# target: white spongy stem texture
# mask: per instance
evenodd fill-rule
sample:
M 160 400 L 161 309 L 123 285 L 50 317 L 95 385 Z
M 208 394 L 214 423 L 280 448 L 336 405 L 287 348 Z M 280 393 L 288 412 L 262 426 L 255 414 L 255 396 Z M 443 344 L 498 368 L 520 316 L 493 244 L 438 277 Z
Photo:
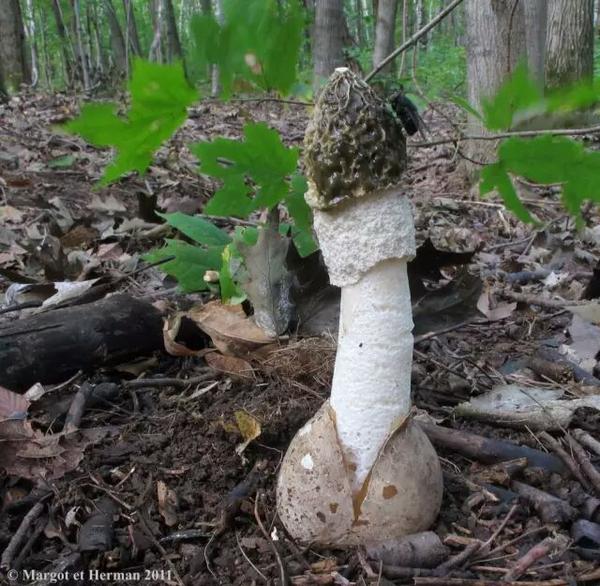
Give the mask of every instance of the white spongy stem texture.
M 376 264 L 390 258 L 413 258 L 416 250 L 414 223 L 410 201 L 404 196 L 398 188 L 390 188 L 347 201 L 330 210 L 314 210 L 314 226 L 322 253 L 329 272 L 330 282 L 334 285 L 343 287 L 357 282 L 363 274 Z
M 342 289 L 338 345 L 331 394 L 331 405 L 335 413 L 338 436 L 347 461 L 356 466 L 352 487 L 357 490 L 363 484 L 388 436 L 409 412 L 411 407 L 410 387 L 413 344 L 413 321 L 407 273 L 407 258 L 384 260 L 369 270 L 357 282 Z

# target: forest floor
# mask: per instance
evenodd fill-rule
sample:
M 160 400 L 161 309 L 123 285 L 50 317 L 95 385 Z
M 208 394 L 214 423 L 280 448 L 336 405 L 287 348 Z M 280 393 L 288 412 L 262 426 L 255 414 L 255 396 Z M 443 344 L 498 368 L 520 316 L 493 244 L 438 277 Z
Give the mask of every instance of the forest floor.
M 251 373 L 233 366 L 209 367 L 206 352 L 180 358 L 160 351 L 147 358 L 80 373 L 60 386 L 43 385 L 41 399 L 27 406 L 32 427 L 50 436 L 60 430 L 64 415 L 51 407 L 70 403 L 83 384 L 116 383 L 121 390 L 109 403 L 87 410 L 78 427 L 109 429 L 108 437 L 82 446 L 77 460 L 58 475 L 55 456 L 38 453 L 36 473 L 17 456 L 1 478 L 0 548 L 3 566 L 20 572 L 12 583 L 48 584 L 52 574 L 32 576 L 31 572 L 70 573 L 72 584 L 77 570 L 95 584 L 278 584 L 283 570 L 290 584 L 521 584 L 553 586 L 581 583 L 600 584 L 600 499 L 600 455 L 591 448 L 586 459 L 578 460 L 571 445 L 560 453 L 543 432 L 568 439 L 576 428 L 600 441 L 596 357 L 600 348 L 600 318 L 594 303 L 583 300 L 599 295 L 596 268 L 600 255 L 600 230 L 595 210 L 586 210 L 586 227 L 578 232 L 560 205 L 556 189 L 520 184 L 522 194 L 541 222 L 534 228 L 518 223 L 496 199 L 480 200 L 466 185 L 451 145 L 409 149 L 410 165 L 404 185 L 415 206 L 420 254 L 413 266 L 416 336 L 413 392 L 419 418 L 459 431 L 459 442 L 435 441 L 445 475 L 443 507 L 433 529 L 445 544 L 449 566 L 435 570 L 446 559 L 388 560 L 382 567 L 356 550 L 301 549 L 290 541 L 276 516 L 274 489 L 277 471 L 291 438 L 327 398 L 335 353 L 335 335 L 285 339 L 273 352 L 244 356 Z M 161 210 L 197 213 L 216 187 L 209 178 L 195 174 L 195 160 L 185 145 L 192 141 L 220 136 L 239 137 L 245 122 L 263 120 L 281 132 L 287 144 L 300 146 L 308 114 L 303 107 L 264 101 L 201 104 L 193 110 L 187 124 L 160 153 L 146 178 L 132 177 L 101 190 L 94 187 L 111 153 L 93 149 L 56 127 L 76 113 L 76 100 L 62 96 L 25 96 L 0 108 L 0 290 L 5 293 L 11 283 L 85 280 L 101 276 L 114 280 L 116 290 L 154 301 L 168 317 L 206 298 L 202 295 L 182 296 L 155 267 L 121 280 L 142 264 L 139 255 L 160 244 L 165 231 L 138 217 L 138 203 L 155 194 Z M 514 451 L 511 465 L 493 465 L 492 457 L 470 453 L 465 431 L 486 437 L 499 450 L 497 439 L 533 448 L 549 457 L 537 467 Z M 456 406 L 491 391 L 504 392 L 509 384 L 529 410 L 509 402 L 484 406 L 479 416 Z M 198 378 L 204 382 L 177 386 L 148 383 L 139 388 L 124 384 L 138 377 Z M 249 415 L 257 435 L 241 453 L 240 412 Z M 3 330 L 36 311 L 25 309 L 0 314 L 0 348 Z M 0 434 L 6 442 L 9 392 L 0 387 Z M 444 132 L 444 121 L 430 112 L 425 115 L 436 137 Z M 210 338 L 195 331 L 199 348 L 212 350 Z M 579 477 L 565 471 L 563 457 Z M 560 402 L 561 420 L 553 411 Z

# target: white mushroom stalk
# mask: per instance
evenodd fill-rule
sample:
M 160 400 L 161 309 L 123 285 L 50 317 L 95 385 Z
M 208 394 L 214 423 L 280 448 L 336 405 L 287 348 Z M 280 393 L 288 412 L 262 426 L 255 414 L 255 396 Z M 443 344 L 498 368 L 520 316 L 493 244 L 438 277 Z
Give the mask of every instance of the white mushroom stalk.
M 406 263 L 415 255 L 414 226 L 410 204 L 397 185 L 406 165 L 405 140 L 399 125 L 382 100 L 348 69 L 337 69 L 321 93 L 305 138 L 305 162 L 309 184 L 307 200 L 314 209 L 314 226 L 332 282 L 342 288 L 338 346 L 330 401 L 296 434 L 283 461 L 278 483 L 278 512 L 286 528 L 297 540 L 328 545 L 375 544 L 429 528 L 438 514 L 442 495 L 441 469 L 436 454 L 423 432 L 411 420 L 410 382 L 412 358 L 412 316 Z

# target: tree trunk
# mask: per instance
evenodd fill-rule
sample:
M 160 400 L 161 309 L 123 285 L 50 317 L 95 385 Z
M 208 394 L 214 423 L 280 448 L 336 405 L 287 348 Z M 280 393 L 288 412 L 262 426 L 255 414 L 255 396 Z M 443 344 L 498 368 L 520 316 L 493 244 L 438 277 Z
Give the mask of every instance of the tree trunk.
M 386 57 L 393 51 L 395 43 L 395 28 L 397 9 L 397 0 L 379 0 L 376 25 L 375 42 L 373 57 L 373 66 L 376 67 Z M 382 71 L 386 73 L 392 72 L 392 64 L 388 64 Z
M 214 97 L 218 96 L 221 91 L 219 76 L 219 69 L 217 65 L 213 65 L 211 75 L 211 95 Z M 215 2 L 214 9 L 216 20 L 222 25 L 224 21 L 223 0 L 216 0 Z
M 167 58 L 168 63 L 183 58 L 182 50 L 177 27 L 175 13 L 172 0 L 164 0 L 164 12 L 166 28 L 167 44 L 166 42 Z
M 111 0 L 105 0 L 105 11 L 108 21 L 111 33 L 111 45 L 115 64 L 119 75 L 128 77 L 129 69 L 127 54 L 127 49 L 121 27 L 115 10 Z
M 358 43 L 361 48 L 366 45 L 366 41 L 364 21 L 364 16 L 362 0 L 355 0 L 354 5 L 355 12 L 356 18 L 356 32 Z
M 162 0 L 153 0 L 152 9 L 153 35 L 153 39 L 150 47 L 148 60 L 159 63 L 163 63 L 162 40 L 163 14 L 163 4 Z
M 591 79 L 593 75 L 593 54 L 594 36 L 593 21 L 594 7 L 593 0 L 548 0 L 548 28 L 546 44 L 546 86 L 551 87 L 556 87 L 584 79 Z
M 426 14 L 423 0 L 416 0 L 416 7 L 415 11 L 416 15 L 416 30 L 420 30 L 426 23 Z M 425 35 L 419 40 L 419 44 L 425 48 L 427 47 L 427 35 Z
M 72 87 L 76 79 L 74 63 L 73 62 L 75 52 L 71 37 L 65 22 L 60 2 L 60 0 L 53 0 L 52 5 L 58 33 L 61 41 L 61 47 L 66 80 L 68 87 Z
M 343 0 L 318 0 L 316 4 L 313 49 L 314 73 L 314 86 L 317 90 L 322 83 L 336 68 L 344 65 L 343 43 L 344 33 L 344 28 L 341 23 L 344 22 Z
M 30 59 L 31 85 L 33 88 L 37 86 L 39 79 L 38 54 L 38 49 L 36 29 L 34 14 L 33 0 L 26 0 L 25 5 L 25 13 L 23 18 L 25 35 L 27 39 L 30 51 Z
M 4 83 L 4 90 L 9 94 L 16 93 L 22 83 L 29 83 L 30 77 L 26 56 L 24 37 L 25 35 L 19 0 L 4 0 L 2 9 L 0 9 L 0 62 Z
M 492 96 L 512 70 L 518 61 L 525 53 L 525 39 L 523 2 L 508 2 L 504 0 L 466 0 L 465 8 L 467 47 L 467 68 L 468 100 L 477 109 L 481 108 L 482 100 Z M 466 148 L 469 157 L 483 163 L 493 160 L 495 145 L 493 141 L 472 141 Z M 484 131 L 479 121 L 470 117 L 467 134 L 480 134 Z M 469 172 L 474 169 L 468 166 Z
M 90 10 L 89 16 L 90 24 L 90 36 L 93 40 L 93 43 L 95 55 L 95 64 L 96 76 L 101 79 L 103 78 L 106 70 L 105 56 L 104 53 L 101 38 L 100 28 L 98 20 L 98 12 L 96 3 L 87 6 Z
M 128 37 L 131 50 L 135 56 L 142 56 L 141 46 L 138 32 L 134 6 L 132 0 L 123 0 L 123 5 L 126 18 L 126 25 L 128 33 Z
M 76 41 L 75 46 L 76 54 L 82 76 L 84 91 L 89 91 L 91 87 L 89 71 L 89 62 L 83 39 L 83 33 L 81 21 L 80 6 L 79 0 L 72 0 L 72 6 L 74 18 L 73 23 Z
M 530 71 L 542 88 L 544 85 L 545 71 L 545 53 L 547 22 L 547 4 L 546 0 L 529 0 L 524 3 L 527 56 Z

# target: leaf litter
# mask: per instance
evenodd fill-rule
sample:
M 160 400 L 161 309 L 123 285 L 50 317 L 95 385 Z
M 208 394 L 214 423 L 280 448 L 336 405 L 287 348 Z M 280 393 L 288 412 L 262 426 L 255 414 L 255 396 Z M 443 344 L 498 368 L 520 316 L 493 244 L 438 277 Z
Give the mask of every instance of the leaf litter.
M 83 373 L 51 390 L 41 382 L 43 398 L 32 402 L 4 388 L 0 393 L 3 464 L 6 476 L 2 504 L 13 528 L 21 524 L 33 506 L 43 527 L 24 562 L 51 570 L 77 567 L 83 559 L 64 544 L 82 542 L 77 528 L 96 524 L 106 529 L 81 549 L 92 553 L 94 567 L 163 569 L 168 555 L 180 574 L 199 584 L 216 584 L 205 565 L 203 552 L 214 525 L 229 510 L 229 525 L 210 549 L 211 567 L 222 583 L 245 584 L 260 578 L 244 556 L 271 580 L 279 573 L 251 510 L 258 488 L 267 496 L 260 509 L 286 552 L 286 566 L 293 583 L 357 583 L 365 569 L 355 551 L 297 553 L 274 517 L 274 480 L 281 455 L 296 430 L 315 412 L 328 394 L 335 353 L 335 311 L 323 337 L 295 338 L 295 329 L 282 338 L 264 334 L 243 306 L 226 306 L 210 299 L 210 292 L 183 296 L 155 268 L 118 281 L 140 265 L 139 257 L 158 244 L 154 223 L 137 218 L 139 197 L 157 197 L 158 205 L 167 212 L 198 213 L 218 187 L 210 177 L 195 175 L 196 160 L 183 144 L 219 137 L 240 138 L 248 118 L 269 123 L 283 116 L 281 104 L 259 104 L 251 113 L 235 104 L 203 103 L 191 109 L 189 121 L 156 157 L 146 178 L 131 176 L 98 192 L 92 191 L 109 154 L 58 134 L 54 126 L 76 112 L 74 99 L 25 96 L 3 108 L 8 130 L 0 154 L 3 218 L 0 234 L 0 281 L 3 292 L 13 283 L 34 285 L 44 292 L 4 300 L 0 328 L 25 316 L 32 308 L 14 309 L 14 305 L 46 299 L 55 281 L 85 282 L 110 275 L 117 287 L 164 303 L 168 316 L 184 316 L 172 341 L 190 350 L 174 355 L 162 351 L 132 369 L 127 363 Z M 541 221 L 535 230 L 512 218 L 498 199 L 473 200 L 457 173 L 452 149 L 442 146 L 429 150 L 411 149 L 411 167 L 404 180 L 414 205 L 421 255 L 411 277 L 417 327 L 413 385 L 415 405 L 428 411 L 433 421 L 463 437 L 478 437 L 499 446 L 543 448 L 581 468 L 577 475 L 503 463 L 503 485 L 478 480 L 493 464 L 463 458 L 460 446 L 437 439 L 447 485 L 443 510 L 434 528 L 452 557 L 483 548 L 452 572 L 459 579 L 488 579 L 521 573 L 527 564 L 528 578 L 541 582 L 566 575 L 590 575 L 598 565 L 590 556 L 600 519 L 593 470 L 600 469 L 600 455 L 590 447 L 599 442 L 596 375 L 598 306 L 592 285 L 600 250 L 595 209 L 588 212 L 586 229 L 578 233 L 570 220 L 561 216 L 552 189 L 530 188 L 527 203 Z M 290 288 L 304 322 L 332 292 L 326 307 L 335 307 L 335 295 L 315 273 Z M 90 403 L 76 432 L 64 433 L 64 418 L 83 381 L 97 388 L 109 381 L 121 392 Z M 306 120 L 303 108 L 286 106 L 283 143 L 298 147 Z M 553 444 L 523 420 L 525 407 L 536 414 L 562 443 Z M 546 523 L 551 507 L 575 511 L 552 530 Z M 530 360 L 543 347 L 560 355 L 560 370 L 550 361 Z M 469 401 L 488 410 L 485 421 L 460 412 Z M 519 389 L 518 396 L 502 402 L 501 418 L 497 409 L 503 385 Z M 568 552 L 556 545 L 572 533 L 579 549 Z M 12 536 L 3 527 L 0 536 L 5 549 Z M 391 580 L 402 564 L 383 568 Z M 428 124 L 437 129 L 444 123 L 435 116 Z M 506 425 L 502 417 L 519 419 L 519 425 Z M 235 422 L 235 432 L 224 429 L 222 422 Z M 304 267 L 290 265 L 295 280 Z M 578 380 L 579 366 L 592 378 Z M 100 502 L 110 494 L 111 512 Z

